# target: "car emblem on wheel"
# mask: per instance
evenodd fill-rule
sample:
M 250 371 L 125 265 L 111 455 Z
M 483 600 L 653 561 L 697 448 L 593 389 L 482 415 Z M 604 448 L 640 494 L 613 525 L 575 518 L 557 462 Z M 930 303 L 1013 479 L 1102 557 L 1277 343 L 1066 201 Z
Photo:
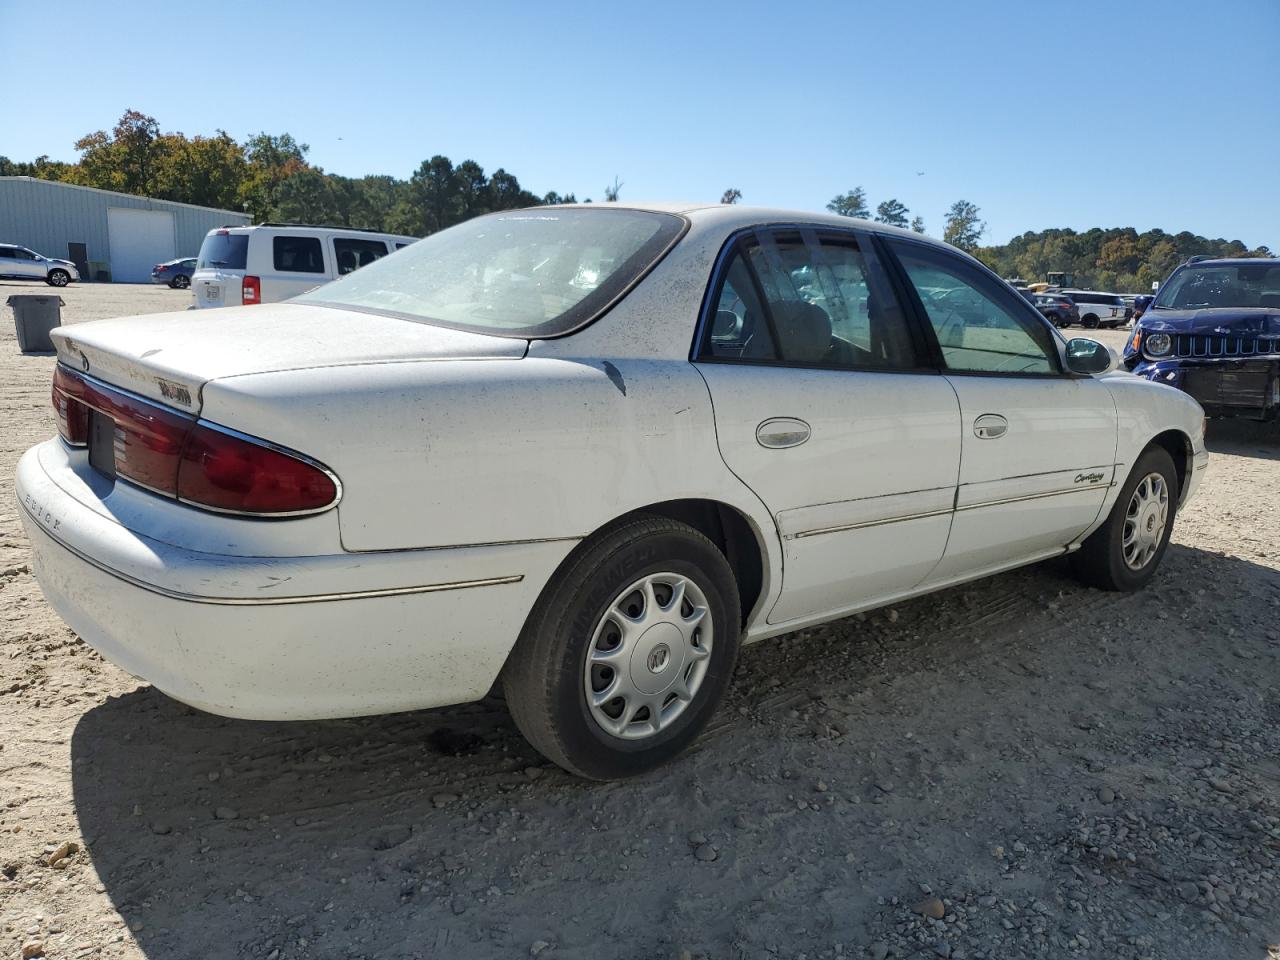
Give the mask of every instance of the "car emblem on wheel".
M 664 644 L 660 644 L 653 649 L 649 654 L 647 660 L 648 669 L 655 674 L 661 673 L 668 663 L 670 659 L 670 649 Z

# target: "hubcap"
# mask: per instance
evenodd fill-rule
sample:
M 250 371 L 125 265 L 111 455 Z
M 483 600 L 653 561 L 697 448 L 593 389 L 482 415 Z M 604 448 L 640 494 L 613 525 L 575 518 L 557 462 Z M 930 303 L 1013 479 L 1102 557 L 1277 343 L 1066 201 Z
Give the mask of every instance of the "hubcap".
M 655 735 L 676 720 L 696 696 L 706 676 L 713 640 L 713 625 L 706 596 L 694 581 L 675 573 L 655 573 L 634 582 L 616 596 L 596 626 L 585 660 L 583 677 L 586 700 L 592 719 L 608 734 L 623 739 L 641 739 Z
M 1133 570 L 1141 570 L 1150 562 L 1162 542 L 1168 518 L 1168 490 L 1163 476 L 1158 473 L 1149 473 L 1136 487 L 1127 508 L 1122 537 L 1122 551 L 1126 565 Z

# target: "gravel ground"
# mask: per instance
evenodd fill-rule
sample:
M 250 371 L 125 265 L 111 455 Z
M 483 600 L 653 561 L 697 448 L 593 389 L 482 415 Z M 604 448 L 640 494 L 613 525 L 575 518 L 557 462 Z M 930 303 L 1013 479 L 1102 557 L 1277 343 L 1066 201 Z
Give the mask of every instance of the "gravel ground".
M 1173 544 L 1153 585 L 1133 597 L 1084 589 L 1055 561 L 747 648 L 727 705 L 695 750 L 674 765 L 628 784 L 580 783 L 541 761 L 524 743 L 497 702 L 363 720 L 277 724 L 231 721 L 192 711 L 131 678 L 84 647 L 42 601 L 13 501 L 12 473 L 20 451 L 54 433 L 48 394 L 52 358 L 19 356 L 6 314 L 0 343 L 0 957 L 199 958 L 796 958 L 919 957 L 1280 958 L 1280 876 L 1280 428 L 1212 423 L 1212 461 L 1199 498 L 1178 521 Z M 64 291 L 66 321 L 185 307 L 190 295 L 151 286 L 74 286 Z M 2 297 L 45 286 L 0 283 Z

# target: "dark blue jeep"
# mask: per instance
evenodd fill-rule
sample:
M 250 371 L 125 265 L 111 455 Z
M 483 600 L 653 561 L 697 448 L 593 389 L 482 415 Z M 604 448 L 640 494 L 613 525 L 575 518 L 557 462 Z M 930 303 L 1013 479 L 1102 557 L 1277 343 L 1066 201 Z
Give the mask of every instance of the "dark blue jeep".
M 1280 258 L 1252 259 L 1194 259 L 1175 269 L 1136 324 L 1124 350 L 1124 364 L 1129 370 L 1154 381 L 1179 387 L 1200 402 L 1208 416 L 1268 420 L 1280 416 Z

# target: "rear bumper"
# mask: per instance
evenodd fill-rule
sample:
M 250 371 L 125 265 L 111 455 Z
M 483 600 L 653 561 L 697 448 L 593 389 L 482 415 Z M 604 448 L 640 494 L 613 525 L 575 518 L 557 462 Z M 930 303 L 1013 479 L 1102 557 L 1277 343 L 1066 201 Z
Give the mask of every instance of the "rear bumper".
M 1183 390 L 1198 401 L 1210 418 L 1239 417 L 1260 420 L 1269 420 L 1280 417 L 1280 357 L 1263 356 L 1237 359 L 1174 359 L 1158 361 L 1140 361 L 1131 368 L 1136 375 Z
M 106 658 L 177 699 L 216 714 L 253 719 L 313 719 L 384 713 L 464 702 L 482 697 L 496 678 L 539 592 L 574 543 L 567 541 L 307 557 L 248 557 L 194 552 L 142 536 L 68 495 L 45 471 L 35 447 L 20 460 L 16 480 L 20 514 L 32 546 L 34 572 L 50 604 L 79 635 Z

